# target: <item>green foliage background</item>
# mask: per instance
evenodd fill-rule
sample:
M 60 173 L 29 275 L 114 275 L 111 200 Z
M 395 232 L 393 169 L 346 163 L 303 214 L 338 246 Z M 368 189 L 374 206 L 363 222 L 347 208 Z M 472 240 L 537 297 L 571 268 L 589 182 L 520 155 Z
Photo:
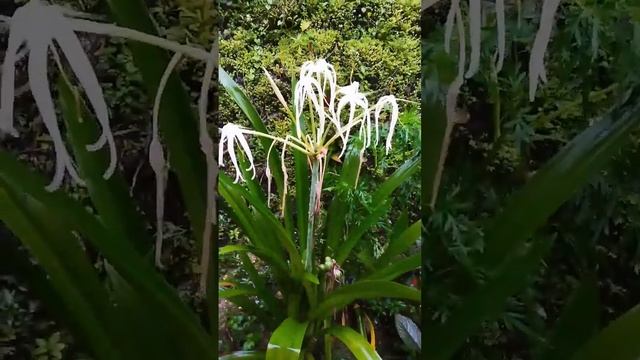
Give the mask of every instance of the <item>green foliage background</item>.
M 451 260 L 448 266 L 460 266 L 481 277 L 476 259 L 483 249 L 483 232 L 488 220 L 504 206 L 504 200 L 520 187 L 568 141 L 591 124 L 590 120 L 602 115 L 629 89 L 638 85 L 637 72 L 633 70 L 639 59 L 640 21 L 637 4 L 632 1 L 562 1 L 546 59 L 549 82 L 539 89 L 535 101 L 528 102 L 528 67 L 529 51 L 538 27 L 541 2 L 524 0 L 515 2 L 507 1 L 507 56 L 504 68 L 495 81 L 489 61 L 494 54 L 497 34 L 493 17 L 489 15 L 482 32 L 483 50 L 481 71 L 473 78 L 466 81 L 460 105 L 469 115 L 469 122 L 455 129 L 436 212 L 429 218 L 428 231 L 446 244 Z M 637 181 L 640 139 L 634 132 L 631 143 L 612 160 L 605 170 L 593 177 L 588 185 L 557 211 L 539 233 L 542 238 L 556 238 L 550 255 L 525 290 L 510 298 L 506 309 L 498 321 L 485 322 L 483 330 L 467 342 L 456 358 L 465 359 L 530 359 L 550 341 L 547 335 L 579 281 L 590 275 L 598 277 L 598 294 L 601 304 L 600 327 L 632 308 L 640 299 L 640 231 Z M 423 21 L 425 38 L 423 45 L 425 88 L 432 93 L 455 76 L 455 60 L 445 54 L 443 49 L 444 25 L 449 2 L 443 1 L 428 12 Z M 427 295 L 429 316 L 436 322 L 444 321 L 460 300 L 461 288 Z M 424 276 L 438 275 L 428 271 Z M 517 4 L 523 7 L 518 15 Z
M 224 9 L 221 64 L 247 92 L 270 128 L 277 132 L 287 129 L 271 90 L 262 72 L 264 66 L 276 77 L 284 92 L 302 62 L 322 56 L 335 65 L 342 85 L 351 80 L 358 81 L 365 90 L 375 89 L 381 92 L 370 97 L 391 93 L 400 98 L 418 101 L 420 67 L 418 1 L 367 0 L 349 1 L 284 1 L 221 1 Z M 153 175 L 147 163 L 146 150 L 149 139 L 151 107 L 138 71 L 123 41 L 88 36 L 83 39 L 96 69 L 112 116 L 112 125 L 117 138 L 121 164 L 126 181 L 133 185 L 131 191 L 149 223 L 153 222 L 154 193 L 150 192 Z M 54 314 L 49 314 L 24 285 L 11 276 L 0 273 L 0 356 L 46 359 L 85 359 L 69 334 L 56 323 Z M 176 204 L 167 208 L 167 237 L 165 241 L 165 275 L 170 283 L 177 287 L 184 300 L 198 311 L 202 304 L 194 297 L 196 286 L 194 269 L 197 264 L 197 253 L 180 200 L 171 198 L 166 203 Z M 148 2 L 161 36 L 174 40 L 209 47 L 212 40 L 211 30 L 214 25 L 211 14 L 202 13 L 202 0 L 158 0 Z M 367 195 L 376 183 L 394 170 L 420 146 L 419 114 L 412 106 L 404 107 L 405 111 L 396 130 L 394 151 L 387 156 L 381 151 L 370 158 L 360 188 L 350 193 L 354 206 L 368 203 Z M 18 140 L 7 139 L 3 144 L 43 173 L 52 172 L 51 147 L 40 123 L 30 121 L 37 113 L 29 97 L 18 98 L 18 127 L 25 136 Z M 231 345 L 235 348 L 255 348 L 264 338 L 254 319 L 239 313 L 232 313 L 224 326 L 240 343 Z M 393 213 L 382 223 L 372 245 L 381 248 L 386 240 L 381 236 L 392 227 L 390 219 L 397 218 L 408 204 L 418 204 L 419 189 L 415 178 L 399 190 Z M 179 68 L 181 77 L 190 89 L 195 103 L 198 94 L 202 64 L 186 60 Z M 108 14 L 104 2 L 96 0 L 60 0 L 55 2 L 89 13 Z M 392 319 L 394 313 L 411 311 L 402 302 L 382 301 L 369 304 L 381 318 Z M 221 122 L 244 122 L 244 116 L 230 99 L 220 96 Z M 224 241 L 241 241 L 241 236 L 224 216 L 221 220 Z M 66 184 L 79 199 L 86 199 L 85 189 Z M 95 267 L 104 271 L 100 258 L 95 257 Z M 411 211 L 412 218 L 417 218 L 419 209 L 416 205 Z M 175 186 L 175 180 L 170 178 L 168 195 Z M 231 263 L 226 272 L 233 274 Z M 3 34 L 0 42 L 7 41 Z

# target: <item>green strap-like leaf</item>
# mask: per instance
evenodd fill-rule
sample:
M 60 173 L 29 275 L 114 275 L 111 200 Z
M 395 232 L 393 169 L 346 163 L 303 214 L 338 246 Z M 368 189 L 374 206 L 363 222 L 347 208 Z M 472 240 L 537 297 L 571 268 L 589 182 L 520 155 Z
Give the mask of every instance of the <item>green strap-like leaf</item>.
M 335 311 L 339 310 L 356 300 L 360 300 L 378 298 L 387 298 L 406 299 L 412 301 L 419 302 L 421 297 L 420 292 L 413 288 L 390 281 L 361 281 L 348 285 L 343 286 L 332 292 L 319 304 L 317 308 L 313 309 L 310 314 L 310 319 L 321 319 L 329 315 Z
M 388 281 L 393 280 L 406 273 L 420 268 L 421 264 L 421 253 L 416 253 L 406 258 L 398 260 L 395 260 L 391 263 L 381 267 L 379 270 L 375 271 L 362 280 L 386 280 Z
M 286 318 L 276 329 L 270 338 L 266 355 L 266 360 L 297 360 L 301 358 L 303 341 L 307 330 L 308 322 L 298 322 L 297 320 L 290 318 Z
M 572 140 L 543 167 L 532 178 L 523 188 L 510 198 L 499 215 L 494 218 L 493 225 L 486 230 L 484 251 L 480 261 L 489 269 L 497 265 L 507 257 L 511 250 L 516 249 L 530 237 L 536 229 L 543 225 L 551 215 L 595 174 L 604 168 L 607 162 L 629 139 L 629 133 L 640 125 L 640 108 L 639 95 L 635 94 L 629 98 L 626 104 L 613 110 Z
M 377 204 L 381 203 L 387 200 L 395 190 L 420 169 L 420 154 L 418 153 L 408 160 L 402 165 L 390 176 L 384 181 L 372 195 L 372 203 Z
M 143 255 L 148 252 L 153 242 L 145 228 L 145 223 L 130 198 L 127 187 L 125 182 L 117 171 L 108 179 L 104 179 L 104 173 L 108 166 L 108 153 L 105 148 L 98 151 L 88 151 L 86 145 L 93 143 L 99 136 L 98 126 L 82 101 L 78 92 L 68 81 L 65 75 L 61 75 L 58 83 L 59 97 L 63 114 L 69 137 L 81 175 L 86 184 L 93 203 L 106 226 L 115 231 L 126 235 L 127 238 L 133 241 L 136 248 Z
M 126 345 L 119 341 L 117 334 L 119 330 L 112 321 L 117 318 L 108 301 L 108 294 L 100 285 L 97 275 L 80 247 L 78 241 L 51 218 L 43 217 L 43 209 L 25 194 L 17 192 L 0 177 L 0 219 L 23 243 L 47 273 L 50 285 L 55 292 L 55 298 L 50 300 L 57 309 L 63 308 L 63 314 L 72 325 L 72 329 L 78 329 L 78 338 L 86 344 L 98 359 L 113 359 L 120 358 L 120 350 Z M 43 301 L 48 302 L 49 298 L 44 298 Z
M 350 232 L 349 236 L 335 251 L 334 256 L 337 262 L 341 264 L 347 259 L 350 253 L 363 235 L 373 226 L 378 223 L 379 219 L 387 213 L 390 205 L 389 198 L 393 192 L 409 178 L 419 170 L 420 162 L 420 156 L 417 154 L 403 164 L 388 178 L 378 188 L 372 195 L 372 203 L 375 207 L 371 212 L 361 223 L 357 228 Z
M 237 352 L 230 354 L 222 356 L 218 359 L 223 360 L 264 360 L 265 358 L 265 353 L 263 352 L 251 351 L 240 351 L 242 352 Z
M 541 260 L 547 254 L 552 241 L 544 239 L 536 239 L 532 245 L 525 247 L 520 254 L 512 254 L 506 262 L 477 290 L 463 299 L 462 304 L 451 313 L 444 324 L 432 324 L 423 330 L 423 354 L 425 359 L 434 360 L 441 360 L 450 359 L 463 344 L 468 337 L 478 330 L 483 322 L 499 316 L 509 297 L 527 284 L 526 280 L 531 273 L 538 268 Z
M 255 210 L 263 221 L 260 222 L 260 228 L 255 228 L 256 237 L 263 237 L 274 236 L 284 250 L 289 254 L 291 261 L 291 268 L 302 277 L 302 266 L 301 257 L 293 241 L 288 233 L 264 202 L 255 197 L 242 187 L 233 183 L 227 175 L 223 174 L 219 174 L 219 188 L 225 188 L 225 192 L 220 191 L 223 196 L 232 192 L 239 194 L 252 205 Z M 247 224 L 247 226 L 254 226 L 258 224 Z M 265 233 L 265 231 L 270 231 L 270 233 Z
M 640 331 L 640 305 L 637 305 L 630 310 L 611 323 L 603 330 L 589 341 L 570 359 L 575 360 L 596 360 L 605 359 L 628 360 L 637 360 L 640 356 L 640 341 L 637 341 L 637 336 Z
M 412 246 L 420 238 L 422 226 L 422 221 L 417 221 L 400 234 L 397 239 L 392 239 L 389 244 L 387 248 L 377 261 L 381 265 L 387 264 L 389 262 L 396 256 L 401 254 Z
M 355 356 L 356 360 L 383 360 L 368 342 L 361 334 L 350 328 L 346 327 L 331 327 L 326 333 L 340 340 L 351 352 Z
M 538 354 L 537 359 L 542 360 L 557 360 L 570 359 L 577 349 L 593 336 L 597 333 L 600 314 L 600 307 L 597 281 L 594 275 L 587 275 L 579 284 L 569 299 L 562 312 L 553 330 L 550 334 L 546 345 L 543 351 Z
M 347 197 L 339 191 L 332 199 L 327 212 L 327 223 L 326 228 L 327 244 L 325 248 L 325 256 L 330 256 L 331 252 L 336 250 L 344 235 L 344 229 L 349 208 L 349 203 Z M 361 142 L 355 141 L 348 149 L 345 155 L 339 180 L 342 188 L 347 189 L 355 188 L 360 166 L 360 160 Z
M 367 234 L 372 227 L 379 223 L 380 219 L 389 211 L 390 205 L 390 201 L 385 201 L 385 202 L 377 204 L 375 208 L 362 221 L 357 227 L 351 230 L 347 238 L 343 243 L 339 245 L 337 251 L 334 253 L 330 253 L 336 260 L 340 264 L 344 263 L 353 249 L 355 247 L 365 234 Z
M 47 216 L 51 221 L 66 224 L 86 238 L 109 262 L 114 268 L 151 306 L 156 307 L 158 316 L 164 317 L 166 324 L 182 331 L 184 339 L 190 339 L 181 346 L 186 358 L 215 356 L 215 347 L 195 316 L 183 302 L 176 293 L 153 268 L 151 264 L 143 259 L 133 248 L 131 241 L 122 238 L 108 229 L 97 219 L 76 202 L 61 192 L 46 192 L 44 181 L 10 156 L 0 150 L 0 178 L 3 182 L 3 188 L 11 188 L 13 193 L 26 194 L 47 210 Z

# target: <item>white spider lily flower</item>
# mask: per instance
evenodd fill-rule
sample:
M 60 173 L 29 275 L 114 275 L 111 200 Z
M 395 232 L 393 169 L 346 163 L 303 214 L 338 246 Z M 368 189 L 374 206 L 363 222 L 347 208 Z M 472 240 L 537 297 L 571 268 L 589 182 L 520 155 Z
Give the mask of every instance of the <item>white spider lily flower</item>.
M 296 135 L 299 139 L 303 136 L 302 131 L 301 119 L 307 100 L 311 103 L 310 105 L 319 118 L 319 124 L 323 124 L 326 116 L 323 101 L 323 92 L 320 82 L 316 79 L 310 76 L 302 76 L 296 84 L 294 95 L 294 102 L 296 114 L 295 125 L 296 123 Z
M 391 106 L 391 113 L 388 133 L 385 145 L 386 153 L 387 155 L 392 147 L 392 139 L 396 125 L 398 120 L 399 112 L 398 105 L 395 96 L 391 95 L 387 95 L 380 98 L 375 107 L 374 117 L 375 121 L 376 131 L 376 145 L 378 141 L 378 125 L 380 113 L 383 111 L 386 106 Z
M 296 121 L 299 122 L 303 107 L 307 96 L 309 97 L 318 114 L 319 118 L 318 126 L 316 128 L 316 141 L 321 142 L 325 135 L 328 129 L 326 125 L 327 117 L 335 127 L 337 132 L 341 132 L 341 125 L 335 114 L 335 101 L 337 93 L 337 75 L 334 67 L 323 59 L 319 59 L 315 61 L 307 61 L 301 66 L 299 82 L 302 82 L 307 91 L 317 91 L 314 94 L 303 92 L 301 88 L 295 92 L 296 114 Z M 329 93 L 328 100 L 326 94 L 327 90 Z M 300 138 L 299 132 L 297 137 Z M 298 84 L 295 88 L 298 89 Z
M 544 84 L 547 80 L 544 59 L 547 47 L 550 40 L 555 15 L 558 9 L 561 0 L 545 0 L 543 5 L 539 29 L 536 35 L 532 49 L 529 65 L 529 93 L 530 101 L 533 101 L 540 81 Z
M 108 111 L 102 90 L 88 58 L 63 8 L 45 3 L 39 0 L 33 0 L 16 10 L 12 17 L 8 20 L 10 29 L 9 42 L 2 69 L 3 76 L 1 84 L 0 113 L 0 131 L 17 136 L 17 132 L 13 125 L 15 66 L 19 58 L 18 53 L 23 45 L 29 54 L 28 71 L 30 87 L 36 103 L 42 115 L 43 120 L 53 140 L 56 153 L 56 170 L 53 181 L 46 189 L 53 191 L 61 186 L 65 168 L 74 179 L 79 180 L 70 156 L 64 146 L 55 114 L 47 76 L 47 60 L 50 49 L 57 58 L 56 45 L 64 54 L 71 68 L 84 89 L 103 131 L 96 143 L 87 145 L 88 151 L 96 151 L 108 143 L 111 159 L 109 166 L 103 175 L 107 179 L 115 170 L 117 157 L 114 139 L 110 129 Z
M 342 137 L 343 141 L 343 146 L 339 158 L 343 155 L 345 151 L 351 128 L 358 119 L 356 116 L 356 112 L 358 109 L 362 109 L 364 118 L 361 120 L 360 135 L 365 135 L 365 147 L 370 146 L 371 128 L 370 117 L 368 101 L 365 95 L 359 91 L 359 82 L 353 82 L 352 84 L 338 89 L 338 94 L 341 95 L 337 105 L 336 118 L 340 121 L 342 111 L 345 106 L 349 105 L 349 114 L 348 121 L 341 127 L 344 129 Z
M 236 183 L 240 180 L 245 180 L 240 170 L 235 150 L 235 143 L 237 141 L 249 160 L 250 166 L 247 170 L 253 170 L 253 175 L 252 179 L 255 178 L 255 168 L 250 147 L 244 135 L 246 133 L 252 133 L 233 123 L 228 123 L 222 127 L 219 148 L 219 155 L 218 162 L 221 168 L 224 166 L 225 141 L 227 143 L 226 147 L 230 158 L 236 170 L 236 176 L 234 182 Z
M 365 141 L 360 154 L 363 159 L 364 151 L 372 144 L 372 127 L 375 127 L 375 143 L 379 143 L 379 124 L 381 112 L 390 109 L 389 132 L 386 141 L 386 151 L 389 152 L 399 113 L 397 99 L 392 95 L 382 96 L 371 109 L 366 94 L 362 93 L 358 81 L 343 87 L 337 85 L 337 78 L 334 68 L 324 60 L 305 62 L 301 68 L 300 77 L 294 90 L 293 99 L 295 114 L 290 113 L 283 97 L 269 73 L 265 72 L 276 95 L 285 108 L 285 112 L 294 119 L 296 134 L 280 137 L 244 128 L 234 124 L 226 124 L 221 130 L 221 138 L 219 146 L 219 164 L 223 167 L 224 151 L 228 151 L 236 172 L 235 182 L 244 180 L 235 151 L 236 140 L 249 159 L 251 165 L 248 170 L 255 171 L 252 155 L 244 135 L 251 135 L 270 139 L 272 142 L 267 152 L 266 174 L 267 182 L 267 205 L 271 198 L 271 184 L 273 176 L 268 159 L 277 143 L 281 146 L 280 155 L 283 179 L 282 205 L 284 209 L 288 178 L 285 157 L 288 148 L 299 152 L 305 155 L 316 178 L 316 184 L 313 190 L 316 201 L 313 209 L 317 212 L 320 206 L 322 183 L 327 164 L 328 155 L 332 144 L 340 139 L 342 143 L 339 159 L 345 152 L 352 128 L 359 127 L 359 136 Z M 349 113 L 346 121 L 342 121 L 342 112 L 348 107 Z M 303 132 L 301 120 L 304 114 L 307 124 Z M 333 132 L 329 134 L 331 127 Z

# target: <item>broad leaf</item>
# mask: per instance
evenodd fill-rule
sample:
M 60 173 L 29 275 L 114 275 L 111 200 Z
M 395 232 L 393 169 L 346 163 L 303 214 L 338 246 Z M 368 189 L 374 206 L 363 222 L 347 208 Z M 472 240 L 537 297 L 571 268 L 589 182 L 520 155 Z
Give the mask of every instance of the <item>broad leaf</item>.
M 271 336 L 266 354 L 266 360 L 297 360 L 301 357 L 303 341 L 307 330 L 308 322 L 299 322 L 291 318 L 286 318 L 278 327 Z
M 382 359 L 373 348 L 361 334 L 350 328 L 346 327 L 332 327 L 326 333 L 336 338 L 342 342 L 351 352 L 354 356 L 356 360 L 382 360 Z

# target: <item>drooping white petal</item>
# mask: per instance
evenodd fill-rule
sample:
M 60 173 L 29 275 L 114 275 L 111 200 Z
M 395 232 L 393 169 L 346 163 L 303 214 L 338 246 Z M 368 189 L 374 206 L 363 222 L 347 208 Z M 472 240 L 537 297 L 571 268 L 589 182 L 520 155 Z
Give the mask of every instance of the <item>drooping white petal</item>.
M 533 101 L 538 87 L 539 81 L 546 82 L 546 72 L 544 63 L 544 59 L 547 47 L 550 40 L 555 15 L 557 11 L 561 0 L 545 0 L 543 5 L 539 28 L 532 48 L 529 66 L 529 93 L 530 101 Z
M 385 147 L 387 155 L 392 147 L 392 140 L 396 124 L 397 124 L 399 113 L 398 105 L 395 96 L 391 95 L 381 97 L 375 107 L 374 117 L 377 125 L 380 114 L 386 106 L 391 106 L 391 118 L 387 137 Z
M 228 122 L 221 130 L 220 150 L 219 155 L 219 161 L 222 167 L 224 159 L 224 142 L 226 141 L 227 145 L 226 148 L 232 163 L 236 170 L 236 176 L 234 182 L 238 183 L 239 179 L 244 181 L 244 177 L 242 176 L 236 154 L 235 147 L 237 141 L 242 149 L 245 153 L 250 162 L 250 166 L 248 170 L 253 170 L 253 174 L 255 177 L 255 167 L 253 161 L 253 156 L 244 135 L 243 129 L 237 125 Z
M 54 103 L 50 91 L 49 81 L 47 75 L 47 63 L 48 43 L 45 41 L 32 41 L 28 44 L 31 48 L 27 69 L 31 90 L 37 106 L 40 112 L 44 123 L 52 139 L 56 156 L 56 168 L 53 180 L 46 188 L 49 191 L 57 190 L 62 184 L 66 168 L 75 173 L 75 169 L 71 166 L 72 162 L 65 146 L 59 129 L 55 112 Z
M 338 102 L 336 113 L 336 118 L 341 121 L 341 114 L 344 107 L 349 105 L 349 117 L 347 122 L 342 126 L 343 142 L 343 149 L 339 156 L 340 158 L 344 153 L 348 140 L 350 131 L 355 122 L 360 122 L 360 128 L 359 133 L 361 136 L 365 136 L 365 143 L 370 143 L 371 125 L 367 99 L 365 95 L 359 91 L 359 82 L 354 82 L 347 86 L 339 88 L 337 92 L 340 98 Z M 360 108 L 362 111 L 362 118 L 356 117 L 356 112 Z
M 25 40 L 23 29 L 24 24 L 12 20 L 11 24 L 8 45 L 2 67 L 2 76 L 0 92 L 0 132 L 8 133 L 14 136 L 18 136 L 17 132 L 13 125 L 14 89 L 15 91 L 15 64 L 17 60 L 17 52 Z
M 284 109 L 288 109 L 288 106 L 282 94 L 271 75 L 270 74 L 267 70 L 263 68 L 263 70 L 273 90 L 281 104 L 283 105 Z
M 444 47 L 446 53 L 450 53 L 450 48 L 451 40 L 455 23 L 456 12 L 459 10 L 460 0 L 452 0 L 447 17 L 445 25 L 445 32 Z
M 482 0 L 469 0 L 469 24 L 470 42 L 471 50 L 469 67 L 465 77 L 469 78 L 475 75 L 479 69 L 481 52 L 482 8 L 481 6 Z
M 208 96 L 214 70 L 218 68 L 218 47 L 219 49 L 218 37 L 216 36 L 212 47 L 209 53 L 210 56 L 206 63 L 200 94 L 198 107 L 199 119 L 199 138 L 201 149 L 205 156 L 207 171 L 206 210 L 202 241 L 200 269 L 200 292 L 206 295 L 210 261 L 212 224 L 216 223 L 216 210 L 215 193 L 218 169 L 213 152 L 213 142 L 208 132 L 206 114 L 208 106 Z M 231 141 L 228 142 L 232 145 Z
M 323 101 L 323 93 L 321 84 L 318 80 L 310 76 L 303 76 L 297 82 L 295 90 L 295 97 L 294 101 L 296 110 L 296 123 L 297 137 L 301 139 L 302 133 L 300 120 L 306 104 L 309 100 L 311 103 L 310 110 L 317 114 L 318 118 L 318 127 L 315 134 L 320 135 L 324 130 L 324 124 L 326 116 Z
M 460 8 L 456 9 L 455 19 L 458 30 L 459 52 L 458 65 L 458 73 L 456 79 L 451 83 L 447 92 L 446 103 L 446 108 L 447 118 L 450 123 L 456 121 L 456 109 L 458 96 L 462 85 L 464 81 L 464 72 L 466 61 L 466 51 L 465 32 L 463 20 Z
M 497 26 L 498 44 L 497 56 L 496 73 L 501 71 L 504 63 L 506 42 L 505 17 L 505 7 L 504 0 L 496 0 L 496 5 L 495 3 Z
M 276 141 L 272 141 L 272 142 L 267 153 L 266 160 L 265 170 L 265 174 L 267 178 L 267 188 L 268 192 L 267 201 L 267 206 L 270 206 L 271 192 L 272 185 L 271 187 L 271 185 L 273 176 L 270 168 L 269 161 L 271 155 L 271 151 L 272 151 L 277 142 Z
M 167 167 L 163 149 L 160 141 L 159 130 L 159 113 L 162 97 L 169 78 L 182 56 L 180 53 L 176 53 L 171 59 L 160 80 L 154 103 L 152 115 L 152 138 L 149 150 L 149 160 L 152 170 L 154 171 L 156 184 L 156 233 L 155 256 L 155 265 L 162 268 L 161 258 L 163 242 L 164 212 L 164 198 L 166 186 L 166 179 Z
M 102 128 L 102 134 L 96 142 L 87 146 L 90 151 L 96 151 L 106 144 L 109 146 L 110 158 L 110 163 L 104 174 L 104 178 L 109 178 L 113 173 L 117 165 L 117 155 L 115 143 L 110 127 L 109 114 L 103 92 L 90 62 L 78 38 L 61 13 L 52 12 L 51 16 L 56 18 L 50 20 L 57 25 L 51 30 L 56 42 L 64 54 L 79 82 L 83 88 Z M 53 10 L 57 7 L 51 7 Z
M 318 143 L 322 139 L 325 134 L 326 128 L 326 121 L 328 117 L 332 124 L 337 127 L 339 133 L 340 123 L 336 121 L 335 110 L 335 103 L 337 87 L 337 75 L 333 66 L 323 59 L 318 59 L 315 61 L 307 61 L 301 66 L 300 75 L 300 81 L 304 78 L 310 78 L 315 80 L 312 86 L 306 88 L 316 92 L 315 98 L 317 98 L 319 106 L 322 108 L 322 113 L 319 113 L 319 121 L 316 133 Z M 329 90 L 329 95 L 328 100 L 326 94 Z M 328 111 L 324 111 L 326 104 Z

